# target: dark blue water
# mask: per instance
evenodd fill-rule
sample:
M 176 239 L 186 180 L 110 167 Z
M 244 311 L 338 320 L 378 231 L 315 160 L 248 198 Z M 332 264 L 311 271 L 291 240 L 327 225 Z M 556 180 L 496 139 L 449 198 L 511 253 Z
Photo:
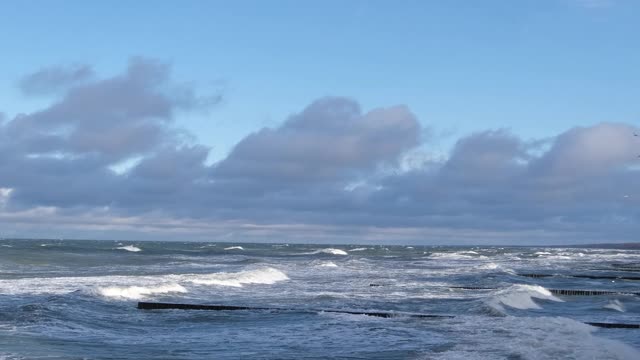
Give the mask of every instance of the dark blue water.
M 640 329 L 610 329 L 590 327 L 583 322 L 640 323 L 640 297 L 636 295 L 564 296 L 550 294 L 549 289 L 577 289 L 640 292 L 640 280 L 574 278 L 567 275 L 640 277 L 640 250 L 552 248 L 341 246 L 314 245 L 141 242 L 2 240 L 0 244 L 0 359 L 326 359 L 640 359 Z M 154 301 L 289 308 L 285 311 L 256 310 L 236 311 L 137 310 L 137 301 Z M 390 319 L 328 312 L 320 310 L 387 311 L 401 315 Z M 413 313 L 450 315 L 454 318 L 425 319 L 408 316 Z M 554 276 L 535 278 L 520 276 L 531 272 Z M 460 289 L 460 286 L 486 289 Z

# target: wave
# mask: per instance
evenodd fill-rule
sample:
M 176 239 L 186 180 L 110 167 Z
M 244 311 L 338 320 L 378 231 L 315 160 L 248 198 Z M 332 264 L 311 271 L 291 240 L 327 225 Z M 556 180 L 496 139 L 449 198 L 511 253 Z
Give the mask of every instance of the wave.
M 537 256 L 546 255 L 552 255 L 552 253 L 544 251 L 537 251 L 539 252 L 535 252 L 534 255 L 539 255 Z
M 78 291 L 83 293 L 125 299 L 138 299 L 142 297 L 166 293 L 186 293 L 188 285 L 196 284 L 241 287 L 246 284 L 270 284 L 289 279 L 285 273 L 272 268 L 254 269 L 235 273 L 175 274 L 137 276 L 117 275 L 74 277 L 46 277 L 11 279 L 0 279 L 0 287 L 3 295 L 48 294 L 66 294 Z
M 141 299 L 150 295 L 173 293 L 187 293 L 187 290 L 182 286 L 178 284 L 165 284 L 152 287 L 135 286 L 121 287 L 106 287 L 98 288 L 98 292 L 105 297 L 117 298 L 132 299 L 136 300 Z
M 348 250 L 349 252 L 353 252 L 364 251 L 368 249 L 369 248 L 361 247 L 360 248 L 356 248 Z
M 321 267 L 337 267 L 339 266 L 334 263 L 330 261 L 329 262 L 325 262 L 319 265 Z
M 128 246 L 123 246 L 117 247 L 117 249 L 124 250 L 131 252 L 139 252 L 143 250 L 135 246 L 131 245 L 126 245 Z
M 437 252 L 430 254 L 429 257 L 438 259 L 457 260 L 485 259 L 487 257 L 483 255 L 478 255 L 478 253 L 473 251 L 463 251 L 461 252 L 445 252 L 441 253 Z
M 534 299 L 548 300 L 558 302 L 562 302 L 564 301 L 556 297 L 548 290 L 542 286 L 534 285 L 516 284 L 504 289 L 498 290 L 492 293 L 490 298 L 485 302 L 492 308 L 501 312 L 505 311 L 503 305 L 513 308 L 520 309 L 538 309 L 542 308 L 534 301 Z
M 624 305 L 618 300 L 611 300 L 608 304 L 604 305 L 603 308 L 608 309 L 614 310 L 620 312 L 625 312 Z
M 429 354 L 428 358 L 440 360 L 459 359 L 481 360 L 494 359 L 599 359 L 640 359 L 640 353 L 632 347 L 618 340 L 609 339 L 598 336 L 596 328 L 574 320 L 562 317 L 520 317 L 508 316 L 493 319 L 469 317 L 458 324 L 454 325 L 452 331 L 460 335 L 453 347 Z
M 243 250 L 245 249 L 241 246 L 233 246 L 229 247 L 223 249 L 225 250 Z
M 338 255 L 348 255 L 348 253 L 343 250 L 339 249 L 331 248 L 325 248 L 327 249 L 322 249 L 318 250 L 308 253 L 303 253 L 310 255 L 323 253 L 327 254 Z
M 491 262 L 475 267 L 474 268 L 474 269 L 487 270 L 494 270 L 499 271 L 510 274 L 515 275 L 516 273 L 515 271 L 509 268 L 507 268 L 502 265 Z
M 289 278 L 284 272 L 271 268 L 264 268 L 253 270 L 243 271 L 235 273 L 217 273 L 197 276 L 192 278 L 188 278 L 188 281 L 200 285 L 214 285 L 236 287 L 241 287 L 246 284 L 273 284 L 280 281 L 288 280 Z

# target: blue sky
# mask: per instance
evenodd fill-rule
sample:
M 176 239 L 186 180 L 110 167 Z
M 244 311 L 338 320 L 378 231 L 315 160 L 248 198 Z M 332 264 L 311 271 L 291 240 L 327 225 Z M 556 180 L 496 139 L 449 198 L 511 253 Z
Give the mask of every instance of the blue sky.
M 298 113 L 318 99 L 329 96 L 345 96 L 360 104 L 364 115 L 371 109 L 405 105 L 430 139 L 414 145 L 432 156 L 448 158 L 456 143 L 471 134 L 490 130 L 507 129 L 524 144 L 534 140 L 551 139 L 577 126 L 592 127 L 604 122 L 635 126 L 639 116 L 638 85 L 640 81 L 640 2 L 627 0 L 514 1 L 199 1 L 173 2 L 141 1 L 133 2 L 36 1 L 4 2 L 0 4 L 0 44 L 3 52 L 0 70 L 0 111 L 10 120 L 20 113 L 33 114 L 64 98 L 64 92 L 45 96 L 25 96 L 18 85 L 24 76 L 50 66 L 89 65 L 98 78 L 108 78 L 124 72 L 133 56 L 169 63 L 172 83 L 188 87 L 199 94 L 220 94 L 223 101 L 208 109 L 178 108 L 171 119 L 174 127 L 185 128 L 195 136 L 195 142 L 208 147 L 208 166 L 234 158 L 232 149 L 249 134 L 265 127 L 276 129 L 292 114 Z M 370 176 L 359 175 L 351 183 L 367 183 Z
M 171 62 L 175 77 L 205 90 L 224 88 L 225 103 L 206 114 L 192 114 L 177 119 L 197 134 L 201 141 L 215 147 L 214 154 L 221 156 L 244 135 L 260 126 L 276 124 L 317 97 L 332 95 L 351 96 L 367 107 L 408 104 L 422 122 L 442 132 L 462 134 L 483 129 L 506 127 L 526 137 L 551 136 L 571 126 L 606 121 L 635 122 L 640 111 L 636 88 L 640 80 L 640 48 L 637 37 L 640 32 L 640 4 L 634 1 L 607 1 L 551 0 L 547 1 L 484 1 L 480 4 L 466 1 L 272 1 L 190 1 L 182 3 L 147 1 L 130 2 L 36 1 L 5 2 L 2 6 L 0 41 L 3 49 L 0 89 L 8 114 L 29 111 L 29 104 L 13 86 L 19 77 L 49 64 L 90 63 L 102 74 L 115 73 L 125 65 L 129 57 L 139 55 Z

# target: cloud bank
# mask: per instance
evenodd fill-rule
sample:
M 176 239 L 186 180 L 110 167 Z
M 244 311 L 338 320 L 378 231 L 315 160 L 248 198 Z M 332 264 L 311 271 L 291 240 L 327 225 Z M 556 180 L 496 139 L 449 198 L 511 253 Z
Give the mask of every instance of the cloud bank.
M 570 129 L 552 138 L 539 140 L 523 139 L 501 128 L 462 136 L 445 158 L 430 155 L 428 130 L 404 104 L 365 110 L 353 99 L 342 97 L 320 98 L 281 122 L 277 127 L 260 129 L 240 140 L 223 160 L 207 165 L 208 148 L 174 123 L 180 113 L 216 105 L 221 95 L 204 96 L 172 79 L 169 65 L 136 57 L 120 75 L 100 79 L 89 65 L 47 68 L 24 77 L 18 84 L 26 96 L 52 96 L 51 105 L 35 111 L 0 118 L 0 211 L 0 222 L 5 236 L 18 236 L 270 241 L 458 243 L 509 243 L 513 244 L 633 241 L 639 228 L 640 188 L 638 184 L 640 141 L 630 124 L 606 123 Z

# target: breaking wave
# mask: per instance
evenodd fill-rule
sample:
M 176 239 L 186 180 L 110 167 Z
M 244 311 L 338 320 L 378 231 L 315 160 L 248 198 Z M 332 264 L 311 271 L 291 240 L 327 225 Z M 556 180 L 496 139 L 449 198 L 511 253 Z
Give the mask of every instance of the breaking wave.
M 483 259 L 487 257 L 483 255 L 478 255 L 478 253 L 474 251 L 463 251 L 461 252 L 442 252 L 444 253 L 437 252 L 433 253 L 428 257 L 437 259 L 456 260 L 466 260 Z
M 503 305 L 513 308 L 520 309 L 540 309 L 541 307 L 534 300 L 534 299 L 548 300 L 558 302 L 562 302 L 564 301 L 556 297 L 548 290 L 541 286 L 535 285 L 516 284 L 504 289 L 497 290 L 492 293 L 490 298 L 485 302 L 492 308 L 501 312 L 505 311 Z
M 338 255 L 348 255 L 348 253 L 343 250 L 339 249 L 331 248 L 325 248 L 327 249 L 322 249 L 318 250 L 308 253 L 303 253 L 310 255 L 323 253 L 327 254 Z
M 329 262 L 325 262 L 320 264 L 319 266 L 322 267 L 338 267 L 338 265 L 330 261 Z
M 126 245 L 128 246 L 123 246 L 117 247 L 117 249 L 124 250 L 131 252 L 139 252 L 143 249 L 141 249 L 135 246 L 131 245 Z
M 288 280 L 289 278 L 284 272 L 271 268 L 265 268 L 253 270 L 243 271 L 235 273 L 217 273 L 205 275 L 199 275 L 193 278 L 189 278 L 188 281 L 200 285 L 214 285 L 236 287 L 241 287 L 246 284 L 273 284 L 280 281 Z
M 241 246 L 233 246 L 229 247 L 223 249 L 225 250 L 243 250 L 245 249 Z
M 608 309 L 614 310 L 620 312 L 625 312 L 624 305 L 618 300 L 610 300 L 608 304 L 604 305 L 603 308 Z
M 453 348 L 441 352 L 429 354 L 429 359 L 446 360 L 457 359 L 484 360 L 501 358 L 502 359 L 610 359 L 627 360 L 638 359 L 640 355 L 636 349 L 619 341 L 596 336 L 596 328 L 574 320 L 562 317 L 508 317 L 496 318 L 490 323 L 480 321 L 482 327 L 490 327 L 479 331 L 468 332 L 469 327 L 474 327 L 474 322 L 471 318 L 455 328 L 456 332 L 464 334 Z M 508 338 L 496 337 L 498 333 L 508 333 Z
M 122 287 L 108 287 L 98 288 L 98 292 L 105 297 L 117 298 L 131 299 L 138 300 L 150 295 L 173 293 L 187 293 L 187 290 L 182 286 L 178 284 L 165 284 L 162 285 L 151 287 L 134 286 Z

